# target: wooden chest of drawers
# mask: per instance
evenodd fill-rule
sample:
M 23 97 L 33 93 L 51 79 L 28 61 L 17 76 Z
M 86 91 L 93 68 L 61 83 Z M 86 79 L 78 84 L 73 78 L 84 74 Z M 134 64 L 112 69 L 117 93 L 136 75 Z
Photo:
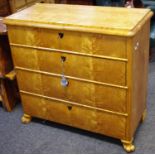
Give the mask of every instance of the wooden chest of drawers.
M 129 10 L 125 8 L 117 8 L 70 5 L 48 4 L 38 4 L 25 10 L 10 16 L 5 19 L 8 29 L 9 38 L 20 91 L 24 112 L 22 119 L 24 123 L 30 122 L 32 116 L 41 118 L 99 133 L 121 139 L 125 150 L 130 152 L 136 149 L 132 143 L 134 134 L 139 123 L 144 118 L 146 111 L 147 72 L 148 63 L 149 31 L 150 19 L 153 13 L 148 9 L 135 9 Z

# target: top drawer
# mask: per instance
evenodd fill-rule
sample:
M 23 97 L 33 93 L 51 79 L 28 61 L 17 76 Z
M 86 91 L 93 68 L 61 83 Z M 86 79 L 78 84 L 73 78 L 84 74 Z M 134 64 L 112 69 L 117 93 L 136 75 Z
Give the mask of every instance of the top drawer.
M 46 29 L 22 27 L 18 26 L 14 27 L 13 26 L 9 27 L 9 34 L 10 42 L 15 44 L 19 44 L 32 46 L 39 47 L 50 48 L 62 50 L 84 53 L 98 55 L 102 55 L 106 56 L 122 58 L 126 58 L 126 39 L 122 37 L 116 36 L 111 36 L 99 34 L 86 33 L 69 31 L 63 31 Z

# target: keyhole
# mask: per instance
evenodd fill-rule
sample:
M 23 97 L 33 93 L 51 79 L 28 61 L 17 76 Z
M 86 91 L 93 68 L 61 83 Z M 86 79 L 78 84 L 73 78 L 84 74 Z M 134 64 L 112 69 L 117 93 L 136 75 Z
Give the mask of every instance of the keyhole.
M 68 106 L 68 110 L 72 110 L 72 106 Z
M 65 56 L 61 56 L 62 63 L 63 62 L 67 61 L 66 60 L 66 57 Z
M 63 33 L 59 33 L 59 37 L 62 38 L 63 38 L 64 34 Z

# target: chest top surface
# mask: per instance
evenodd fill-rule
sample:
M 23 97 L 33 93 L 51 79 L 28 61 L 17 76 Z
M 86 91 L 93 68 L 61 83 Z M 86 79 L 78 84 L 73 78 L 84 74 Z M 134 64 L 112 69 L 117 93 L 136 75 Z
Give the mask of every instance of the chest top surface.
M 14 14 L 5 18 L 5 23 L 9 25 L 17 25 L 37 27 L 48 28 L 60 29 L 67 30 L 74 30 L 79 31 L 100 33 L 107 34 L 121 35 L 126 36 L 130 36 L 134 34 L 137 27 L 141 27 L 139 26 L 143 23 L 142 21 L 146 20 L 152 16 L 152 12 L 148 9 L 132 9 L 113 7 L 108 7 L 88 6 L 76 5 L 54 4 L 39 4 L 39 3 L 35 5 Z

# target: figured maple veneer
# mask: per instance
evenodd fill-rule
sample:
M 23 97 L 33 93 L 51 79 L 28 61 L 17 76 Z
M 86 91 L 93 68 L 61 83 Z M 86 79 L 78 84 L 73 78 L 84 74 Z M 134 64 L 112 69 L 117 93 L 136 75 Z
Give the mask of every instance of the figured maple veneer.
M 95 84 L 88 82 L 71 79 L 69 79 L 69 86 L 66 88 L 64 88 L 60 85 L 61 77 L 52 76 L 48 75 L 40 74 L 27 71 L 18 70 L 17 72 L 18 82 L 20 90 L 24 90 L 25 91 L 43 95 L 56 98 L 79 103 L 79 104 L 88 105 L 95 107 L 122 112 L 126 112 L 126 105 L 124 104 L 126 101 L 126 90 L 122 88 L 113 87 L 101 85 L 99 84 Z M 113 98 L 111 98 L 111 94 L 113 94 Z M 24 79 L 26 79 L 24 83 L 23 82 Z M 79 92 L 80 89 L 80 94 Z
M 66 60 L 64 64 L 65 66 L 65 73 L 67 76 L 78 77 L 80 78 L 93 80 L 103 82 L 110 83 L 118 85 L 122 85 L 125 86 L 126 84 L 126 72 L 125 74 L 126 68 L 126 62 L 122 61 L 117 61 L 108 59 L 98 58 L 92 58 L 92 57 L 73 54 L 60 53 L 56 50 L 51 52 L 49 51 L 37 50 L 29 48 L 25 50 L 25 48 L 17 47 L 13 47 L 12 50 L 13 57 L 15 58 L 15 66 L 32 69 L 37 70 L 45 71 L 46 72 L 53 73 L 62 74 L 62 65 L 61 58 L 62 56 L 66 57 Z M 28 59 L 23 59 L 26 57 Z M 109 75 L 111 76 L 106 76 Z
M 46 29 L 35 28 L 23 27 L 18 26 L 14 28 L 10 27 L 10 42 L 16 44 L 26 45 L 33 46 L 57 49 L 62 50 L 72 51 L 86 53 L 91 54 L 95 54 L 109 56 L 121 58 L 126 58 L 126 39 L 122 37 L 111 36 L 99 34 L 84 33 L 80 32 L 66 31 L 62 31 Z M 62 38 L 58 35 L 62 33 Z M 22 36 L 19 34 L 23 34 Z M 17 37 L 12 37 L 15 36 Z M 48 37 L 48 42 L 47 40 Z
M 126 118 L 123 116 L 118 116 L 114 114 L 110 114 L 106 112 L 98 111 L 97 113 L 95 109 L 86 108 L 79 106 L 76 105 L 72 106 L 70 110 L 68 109 L 70 105 L 69 103 L 67 107 L 63 102 L 54 101 L 48 100 L 50 99 L 45 99 L 31 95 L 27 94 L 22 94 L 22 98 L 24 106 L 24 112 L 32 116 L 42 118 L 46 118 L 44 119 L 55 121 L 63 124 L 67 124 L 71 126 L 79 127 L 80 128 L 85 129 L 99 133 L 106 134 L 110 136 L 122 138 L 126 137 L 125 136 L 125 130 Z M 109 128 L 115 128 L 115 130 L 109 130 Z M 101 125 L 103 124 L 107 124 L 105 126 Z M 36 109 L 41 109 L 37 111 Z
M 147 75 L 149 44 L 149 31 L 150 19 L 153 13 L 148 9 L 135 9 L 100 7 L 73 5 L 56 5 L 38 4 L 8 17 L 4 20 L 8 26 L 8 30 L 9 38 L 21 96 L 23 105 L 24 114 L 22 118 L 22 123 L 27 123 L 31 121 L 31 116 L 41 118 L 84 129 L 121 139 L 124 149 L 128 152 L 134 151 L 135 147 L 132 143 L 135 132 L 140 121 L 145 119 L 146 111 Z M 63 80 L 65 76 L 67 81 Z

